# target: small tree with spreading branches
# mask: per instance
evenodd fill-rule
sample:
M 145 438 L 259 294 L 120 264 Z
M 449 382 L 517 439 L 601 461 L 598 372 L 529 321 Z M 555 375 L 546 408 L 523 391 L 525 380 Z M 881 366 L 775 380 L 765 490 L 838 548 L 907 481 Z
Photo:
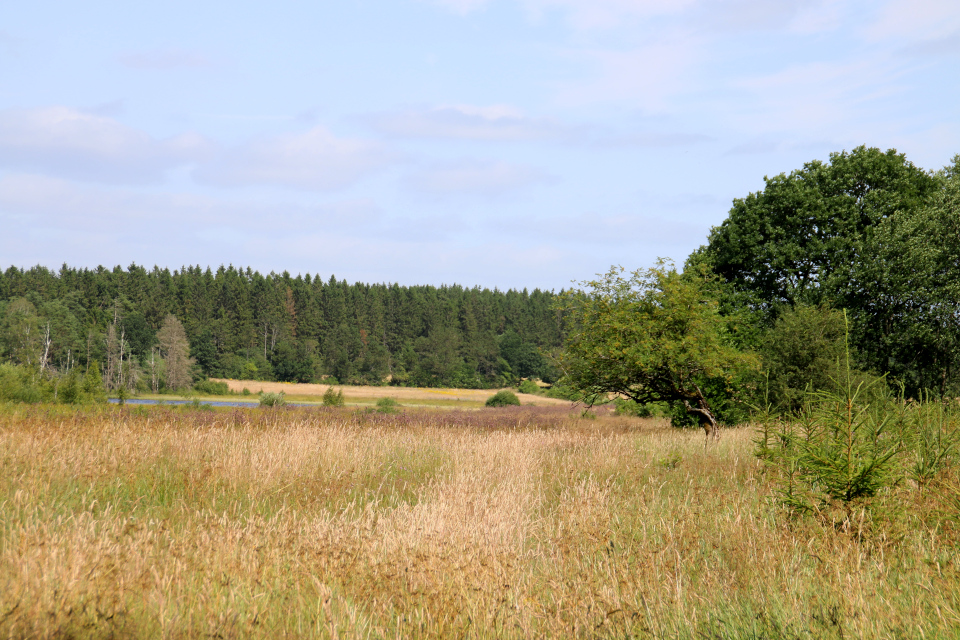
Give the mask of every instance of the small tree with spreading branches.
M 588 401 L 614 394 L 640 403 L 663 402 L 680 406 L 696 418 L 708 437 L 718 434 L 718 419 L 705 390 L 720 381 L 728 390 L 735 377 L 757 366 L 755 357 L 740 351 L 731 344 L 727 319 L 719 315 L 717 302 L 709 293 L 705 277 L 699 274 L 679 274 L 670 262 L 661 260 L 655 268 L 636 271 L 624 278 L 624 268 L 613 268 L 597 280 L 581 283 L 584 288 L 566 291 L 560 302 L 572 326 L 561 362 L 568 383 L 579 390 Z

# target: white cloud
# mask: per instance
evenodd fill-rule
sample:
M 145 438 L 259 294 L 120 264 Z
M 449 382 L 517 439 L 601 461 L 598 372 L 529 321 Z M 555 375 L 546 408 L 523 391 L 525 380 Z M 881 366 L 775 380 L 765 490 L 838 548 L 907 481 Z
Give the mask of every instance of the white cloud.
M 527 118 L 521 111 L 507 105 L 478 106 L 468 105 L 444 105 L 432 109 L 420 110 L 409 110 L 372 116 L 368 121 L 376 130 L 384 134 L 397 137 L 420 138 L 492 140 L 532 140 L 558 137 L 565 133 L 562 126 L 548 120 Z
M 759 139 L 753 139 L 737 145 L 727 151 L 724 155 L 749 155 L 775 153 L 780 147 L 780 143 L 771 140 Z
M 214 63 L 207 57 L 201 53 L 175 48 L 135 52 L 128 52 L 118 56 L 118 62 L 130 68 L 144 70 L 162 70 L 182 68 L 196 68 L 211 67 Z
M 655 215 L 633 214 L 615 214 L 591 212 L 575 215 L 553 216 L 549 218 L 524 217 L 511 222 L 517 235 L 525 234 L 542 239 L 551 239 L 554 243 L 567 244 L 588 244 L 600 246 L 622 246 L 626 245 L 654 248 L 675 255 L 680 255 L 673 248 L 682 246 L 685 250 L 691 239 L 703 239 L 709 230 L 709 224 L 687 222 L 683 217 L 668 218 Z
M 165 140 L 157 140 L 143 132 L 128 127 L 111 118 L 60 106 L 30 109 L 11 109 L 0 111 L 0 167 L 20 171 L 36 171 L 69 177 L 111 183 L 146 183 L 159 182 L 167 170 L 204 157 L 212 146 L 198 134 L 188 134 Z
M 703 134 L 697 134 L 674 132 L 633 132 L 614 135 L 605 135 L 597 139 L 595 143 L 599 146 L 610 147 L 664 148 L 695 145 L 713 141 L 713 137 Z
M 381 145 L 372 141 L 337 137 L 321 126 L 305 132 L 260 139 L 235 149 L 226 150 L 213 162 L 199 167 L 193 175 L 202 182 L 219 186 L 240 186 L 256 184 L 268 184 L 320 191 L 343 188 L 394 162 L 397 158 Z
M 431 3 L 442 7 L 459 14 L 464 15 L 483 8 L 488 4 L 490 0 L 427 0 Z
M 607 29 L 621 26 L 625 20 L 644 20 L 664 16 L 676 15 L 697 4 L 697 0 L 520 0 L 535 17 L 547 11 L 560 10 L 567 14 L 570 24 L 578 29 Z
M 0 219 L 6 223 L 29 221 L 30 228 L 45 232 L 52 230 L 82 230 L 96 227 L 121 234 L 133 233 L 149 244 L 156 241 L 159 236 L 180 236 L 189 243 L 189 236 L 206 230 L 227 227 L 242 231 L 241 235 L 271 236 L 280 233 L 299 233 L 304 227 L 331 226 L 339 231 L 361 230 L 382 216 L 374 202 L 363 199 L 331 202 L 308 206 L 290 202 L 279 205 L 274 201 L 260 202 L 243 199 L 222 198 L 179 192 L 152 193 L 126 188 L 105 188 L 78 184 L 65 180 L 29 174 L 9 174 L 0 178 Z M 284 212 L 282 216 L 275 215 L 278 208 Z
M 910 70 L 896 61 L 880 57 L 866 56 L 860 58 L 835 62 L 820 62 L 796 65 L 771 74 L 742 79 L 734 84 L 749 92 L 745 101 L 749 108 L 740 105 L 730 119 L 739 123 L 741 129 L 759 134 L 792 130 L 796 136 L 829 135 L 833 132 L 853 134 L 873 120 L 883 117 L 883 110 L 897 107 L 889 98 L 905 91 Z
M 877 14 L 877 18 L 863 30 L 867 38 L 875 42 L 892 40 L 897 41 L 907 40 L 914 42 L 940 39 L 957 33 L 960 29 L 960 4 L 953 0 L 891 0 L 884 5 Z
M 418 171 L 407 177 L 406 184 L 415 191 L 434 196 L 460 195 L 494 197 L 507 194 L 549 179 L 542 172 L 530 167 L 510 164 L 503 162 L 488 162 L 471 160 L 440 164 Z
M 572 51 L 567 54 L 570 58 L 589 61 L 594 68 L 594 73 L 587 79 L 563 84 L 559 88 L 559 99 L 565 103 L 578 105 L 612 101 L 628 103 L 652 112 L 664 111 L 676 95 L 692 89 L 693 81 L 689 75 L 701 58 L 701 41 L 691 34 L 674 34 L 669 38 L 661 39 L 627 51 L 619 51 L 595 48 Z

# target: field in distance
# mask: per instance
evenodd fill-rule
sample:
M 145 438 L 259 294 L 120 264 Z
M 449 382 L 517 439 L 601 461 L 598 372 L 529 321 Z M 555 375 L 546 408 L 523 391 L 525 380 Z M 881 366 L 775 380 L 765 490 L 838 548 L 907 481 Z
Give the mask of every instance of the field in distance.
M 283 392 L 291 402 L 321 402 L 323 394 L 329 389 L 342 390 L 347 405 L 373 405 L 379 398 L 391 398 L 402 404 L 413 406 L 434 406 L 467 408 L 483 406 L 486 400 L 499 390 L 495 389 L 418 388 L 412 387 L 376 386 L 359 386 L 274 382 L 245 380 L 211 379 L 217 382 L 225 382 L 231 391 L 239 393 L 246 389 L 253 394 Z M 517 393 L 522 405 L 547 406 L 572 406 L 570 401 L 527 394 Z

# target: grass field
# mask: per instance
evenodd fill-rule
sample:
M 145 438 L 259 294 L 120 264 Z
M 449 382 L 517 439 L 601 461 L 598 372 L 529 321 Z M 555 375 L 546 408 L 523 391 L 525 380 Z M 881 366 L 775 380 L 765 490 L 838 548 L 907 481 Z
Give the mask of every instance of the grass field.
M 236 409 L 208 411 L 169 407 L 84 409 L 10 405 L 0 408 L 0 638 L 529 638 L 533 637 L 748 638 L 960 638 L 960 579 L 956 511 L 940 492 L 895 486 L 852 534 L 824 528 L 812 521 L 791 519 L 770 501 L 770 481 L 753 455 L 750 429 L 731 430 L 705 448 L 702 432 L 675 430 L 661 422 L 603 416 L 590 420 L 564 407 L 525 407 L 478 411 L 409 411 L 390 415 L 340 409 Z M 958 485 L 957 471 L 949 468 L 937 482 Z
M 410 387 L 332 385 L 334 390 L 342 390 L 347 405 L 373 405 L 379 398 L 390 398 L 408 406 L 433 406 L 447 408 L 477 408 L 483 406 L 486 400 L 496 393 L 497 389 L 422 388 Z M 222 379 L 214 379 L 214 381 L 227 383 L 229 390 L 238 393 L 245 389 L 256 395 L 261 391 L 268 393 L 284 392 L 291 402 L 313 402 L 320 403 L 323 395 L 331 386 L 322 384 L 251 381 Z M 537 406 L 572 406 L 569 401 L 528 394 L 517 393 L 522 404 Z

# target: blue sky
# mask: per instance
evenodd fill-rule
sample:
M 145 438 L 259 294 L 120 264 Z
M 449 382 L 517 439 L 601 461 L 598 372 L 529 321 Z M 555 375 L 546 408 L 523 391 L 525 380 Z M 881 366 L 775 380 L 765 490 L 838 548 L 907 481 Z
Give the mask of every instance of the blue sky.
M 21 266 L 208 265 L 230 264 L 366 282 L 558 289 L 619 264 L 630 269 L 649 266 L 660 256 L 682 262 L 726 216 L 732 199 L 763 188 L 763 178 L 859 145 L 895 148 L 920 167 L 938 170 L 960 150 L 960 5 L 956 0 L 375 0 L 252 3 L 170 0 L 164 3 L 66 2 L 4 2 L 0 15 L 0 264 Z

